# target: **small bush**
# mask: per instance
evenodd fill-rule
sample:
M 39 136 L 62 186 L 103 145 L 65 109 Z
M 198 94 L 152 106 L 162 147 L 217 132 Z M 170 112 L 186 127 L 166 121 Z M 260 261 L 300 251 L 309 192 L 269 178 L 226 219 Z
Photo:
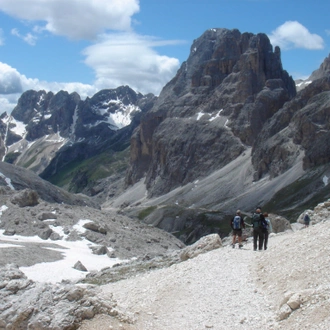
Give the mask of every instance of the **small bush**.
M 157 209 L 157 206 L 151 206 L 141 211 L 138 215 L 139 220 L 143 220 L 155 210 Z

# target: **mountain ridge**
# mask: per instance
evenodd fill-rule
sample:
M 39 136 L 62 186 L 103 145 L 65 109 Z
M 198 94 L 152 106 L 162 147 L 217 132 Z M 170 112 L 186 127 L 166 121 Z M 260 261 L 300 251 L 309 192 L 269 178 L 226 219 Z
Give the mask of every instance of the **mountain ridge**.
M 190 56 L 158 97 L 150 94 L 143 96 L 126 86 L 101 92 L 83 102 L 77 94 L 28 91 L 22 98 L 20 105 L 15 111 L 21 121 L 9 124 L 7 114 L 0 117 L 0 153 L 11 163 L 0 162 L 0 241 L 1 245 L 0 292 L 4 307 L 0 312 L 0 327 L 54 329 L 101 329 L 105 327 L 153 329 L 217 328 L 223 324 L 230 328 L 254 329 L 258 326 L 299 329 L 306 327 L 327 329 L 329 322 L 329 265 L 323 259 L 328 254 L 330 193 L 329 186 L 330 78 L 326 60 L 317 72 L 317 78 L 296 93 L 293 80 L 282 67 L 280 49 L 272 47 L 266 34 L 241 33 L 237 30 L 210 29 L 193 42 Z M 246 245 L 240 250 L 230 247 L 230 220 L 239 208 L 247 224 L 256 206 L 268 213 L 274 229 L 267 251 L 254 252 L 251 247 L 251 230 L 249 226 L 243 232 Z M 68 266 L 70 270 L 86 276 L 79 282 L 66 280 L 56 284 L 35 282 L 23 272 L 37 263 L 61 261 L 66 255 L 61 244 L 70 242 L 81 242 L 86 247 Z M 141 111 L 134 111 L 130 123 L 123 127 L 115 127 L 109 119 L 118 110 L 128 111 L 138 106 Z M 102 258 L 109 267 L 96 271 L 87 260 L 89 254 Z M 39 243 L 19 245 L 21 236 L 30 238 L 37 237 Z M 305 211 L 311 216 L 311 227 L 302 230 Z M 47 274 L 55 268 L 50 265 L 39 268 L 48 281 Z M 233 271 L 233 260 L 239 261 L 239 271 Z M 238 301 L 248 305 L 245 316 Z M 27 137 L 19 150 L 19 143 L 24 133 Z M 278 267 L 284 259 L 286 266 Z M 250 300 L 257 300 L 257 308 Z
M 165 85 L 158 98 L 152 95 L 143 96 L 133 91 L 127 86 L 112 90 L 101 91 L 82 103 L 77 96 L 60 93 L 57 97 L 63 104 L 65 100 L 77 100 L 81 117 L 75 117 L 73 107 L 68 121 L 63 128 L 63 134 L 73 134 L 72 128 L 75 124 L 73 143 L 65 142 L 59 132 L 60 123 L 42 127 L 52 133 L 25 147 L 27 157 L 19 156 L 26 167 L 34 169 L 40 176 L 73 192 L 82 192 L 96 199 L 105 208 L 116 207 L 136 219 L 141 211 L 152 206 L 154 210 L 143 220 L 172 232 L 176 232 L 183 241 L 191 243 L 203 235 L 212 232 L 227 234 L 229 229 L 226 224 L 229 216 L 238 208 L 244 208 L 248 215 L 257 204 L 262 204 L 282 215 L 295 217 L 301 210 L 327 198 L 329 194 L 323 178 L 329 177 L 328 138 L 329 130 L 327 119 L 329 115 L 328 98 L 329 85 L 327 59 L 317 72 L 319 78 L 297 93 L 292 77 L 282 68 L 280 47 L 273 48 L 266 34 L 242 33 L 236 29 L 209 29 L 193 42 L 188 59 L 182 64 L 175 77 Z M 113 124 L 103 121 L 118 109 L 118 94 L 121 103 L 129 108 L 134 104 L 142 109 L 133 114 L 131 123 L 122 128 L 113 130 Z M 45 94 L 45 124 L 50 122 L 48 106 L 54 94 Z M 33 116 L 30 120 L 31 132 L 36 130 Z M 231 170 L 238 175 L 237 183 L 232 175 Z M 60 105 L 54 113 L 63 111 Z M 89 166 L 96 167 L 92 174 Z M 218 183 L 212 182 L 212 178 L 217 178 Z M 157 206 L 157 201 L 163 201 L 161 205 Z M 2 133 L 7 127 L 2 125 Z

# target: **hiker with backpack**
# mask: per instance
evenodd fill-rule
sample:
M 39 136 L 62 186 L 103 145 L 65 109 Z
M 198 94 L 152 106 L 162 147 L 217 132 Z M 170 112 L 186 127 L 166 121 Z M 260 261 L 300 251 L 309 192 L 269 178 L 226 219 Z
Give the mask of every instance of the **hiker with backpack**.
M 242 218 L 240 210 L 237 210 L 236 215 L 231 219 L 231 223 L 230 224 L 233 231 L 233 234 L 232 247 L 235 248 L 236 238 L 237 236 L 238 238 L 239 249 L 243 247 L 242 242 L 242 228 L 245 228 L 245 224 L 243 218 Z
M 269 233 L 273 232 L 272 231 L 272 227 L 270 219 L 268 217 L 268 213 L 266 212 L 264 213 L 263 213 L 265 220 L 267 224 L 267 226 L 264 230 L 264 250 L 267 250 L 268 242 Z
M 308 214 L 308 212 L 306 212 L 304 216 L 304 223 L 305 227 L 304 225 L 305 228 L 309 227 L 310 222 L 310 218 Z
M 261 251 L 263 247 L 264 239 L 264 229 L 267 228 L 267 224 L 265 220 L 264 216 L 261 212 L 261 209 L 258 207 L 255 212 L 252 216 L 252 223 L 251 223 L 253 227 L 253 247 L 254 251 L 257 251 L 257 248 Z

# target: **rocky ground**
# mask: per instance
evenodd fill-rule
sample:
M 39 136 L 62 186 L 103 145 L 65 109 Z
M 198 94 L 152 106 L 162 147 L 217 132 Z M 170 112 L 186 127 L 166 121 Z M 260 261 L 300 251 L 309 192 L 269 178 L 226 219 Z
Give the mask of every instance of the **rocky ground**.
M 169 250 L 173 250 L 181 248 L 185 245 L 173 236 L 166 232 L 159 229 L 128 218 L 126 216 L 110 210 L 104 211 L 86 206 L 82 207 L 78 205 L 57 204 L 46 202 L 39 198 L 37 204 L 21 207 L 15 200 L 22 200 L 26 201 L 33 192 L 32 190 L 23 190 L 19 192 L 6 190 L 4 194 L 0 192 L 0 207 L 5 208 L 1 211 L 0 224 L 0 230 L 4 230 L 4 235 L 10 237 L 15 234 L 25 236 L 37 236 L 45 240 L 49 243 L 55 244 L 61 240 L 63 235 L 56 233 L 60 229 L 67 234 L 67 239 L 72 241 L 86 239 L 92 243 L 102 247 L 107 247 L 109 255 L 123 259 L 141 256 L 147 256 L 151 257 L 165 253 Z M 41 256 L 35 255 L 32 244 L 30 250 L 26 249 L 23 254 L 18 254 L 12 255 L 11 262 L 21 266 L 23 262 L 31 265 L 40 261 Z M 82 234 L 75 231 L 74 227 L 80 220 L 90 220 L 90 223 L 85 225 L 86 232 Z M 5 263 L 5 259 L 1 258 L 0 265 Z M 44 257 L 48 261 L 47 256 Z
M 305 228 L 300 224 L 293 225 L 294 230 L 271 235 L 268 250 L 254 253 L 250 242 L 246 243 L 243 249 L 233 249 L 228 245 L 200 255 L 194 258 L 167 268 L 155 270 L 124 280 L 102 286 L 99 300 L 112 296 L 122 313 L 128 317 L 124 320 L 117 319 L 104 315 L 100 315 L 89 321 L 85 321 L 79 330 L 125 329 L 130 330 L 156 330 L 245 329 L 330 329 L 330 316 L 328 312 L 330 308 L 330 247 L 328 243 L 330 236 L 330 201 L 318 206 L 312 213 L 312 226 Z
M 38 204 L 33 203 L 35 195 L 30 191 L 17 192 L 6 189 L 0 194 L 1 208 L 1 228 L 9 238 L 16 234 L 29 236 L 36 235 L 44 239 L 43 248 L 47 245 L 50 249 L 48 253 L 39 253 L 40 245 L 26 244 L 23 250 L 5 246 L 1 247 L 0 298 L 0 329 L 12 330 L 27 329 L 99 330 L 112 329 L 143 330 L 258 329 L 329 329 L 330 317 L 328 311 L 330 307 L 330 248 L 328 244 L 330 233 L 330 200 L 310 211 L 312 221 L 310 228 L 303 228 L 300 223 L 293 223 L 290 231 L 281 217 L 274 217 L 273 226 L 277 233 L 280 224 L 285 232 L 271 235 L 268 250 L 260 252 L 253 251 L 249 238 L 242 249 L 231 249 L 228 238 L 221 241 L 217 234 L 207 236 L 191 246 L 186 247 L 172 236 L 156 228 L 132 221 L 115 210 L 104 211 L 85 206 L 54 204 L 40 200 Z M 119 257 L 125 258 L 140 257 L 129 264 L 104 269 L 100 272 L 92 272 L 82 281 L 56 283 L 38 283 L 26 277 L 19 267 L 57 260 L 64 257 L 53 248 L 61 239 L 55 228 L 63 228 L 70 240 L 88 239 L 92 243 L 107 247 Z M 75 232 L 74 226 L 81 218 L 91 220 L 82 236 Z M 30 206 L 21 206 L 28 200 L 32 202 Z

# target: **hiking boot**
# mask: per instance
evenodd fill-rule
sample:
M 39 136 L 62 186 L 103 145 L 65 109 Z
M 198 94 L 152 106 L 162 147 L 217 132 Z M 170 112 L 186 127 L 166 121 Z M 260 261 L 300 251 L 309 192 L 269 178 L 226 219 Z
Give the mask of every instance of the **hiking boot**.
M 243 246 L 241 243 L 239 246 L 240 250 Z
M 232 244 L 232 248 L 235 248 L 235 244 Z

